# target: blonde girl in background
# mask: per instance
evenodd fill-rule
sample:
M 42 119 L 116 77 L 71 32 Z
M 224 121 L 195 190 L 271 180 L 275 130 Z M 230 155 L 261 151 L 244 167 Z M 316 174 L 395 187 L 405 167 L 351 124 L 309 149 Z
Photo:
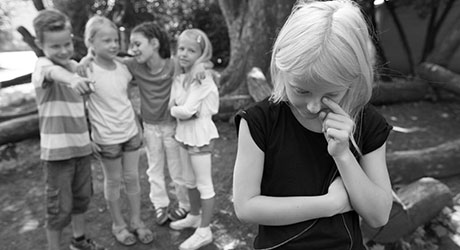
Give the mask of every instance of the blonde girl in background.
M 147 175 L 150 186 L 149 197 L 154 209 L 155 222 L 159 225 L 163 225 L 169 220 L 173 221 L 185 218 L 190 209 L 190 205 L 183 177 L 183 167 L 180 160 L 179 143 L 173 138 L 176 127 L 176 121 L 171 115 L 169 109 L 169 103 L 173 79 L 178 69 L 174 59 L 171 55 L 170 44 L 167 32 L 154 22 L 144 22 L 132 28 L 130 38 L 130 53 L 134 56 L 130 57 L 119 58 L 127 67 L 133 77 L 132 83 L 138 86 L 140 95 L 140 114 L 142 121 L 148 164 Z M 165 169 L 167 169 L 175 190 L 175 197 L 178 206 L 172 206 L 165 174 Z M 82 74 L 86 76 L 86 69 L 93 70 L 88 62 L 94 59 L 90 52 L 86 57 L 81 60 L 83 70 Z M 196 77 L 201 79 L 204 74 L 204 68 L 212 68 L 212 62 L 198 65 Z
M 215 200 L 215 194 L 212 179 L 212 166 L 211 162 L 212 150 L 212 140 L 219 137 L 217 129 L 211 117 L 218 112 L 219 104 L 219 96 L 217 88 L 210 72 L 206 71 L 206 77 L 200 81 L 192 77 L 192 72 L 198 64 L 210 61 L 212 54 L 212 45 L 204 32 L 198 29 L 187 29 L 181 33 L 178 39 L 177 58 L 181 73 L 174 80 L 170 99 L 171 113 L 177 120 L 175 138 L 182 146 L 181 151 L 184 162 L 185 181 L 188 190 L 191 207 L 190 213 L 183 219 L 171 223 L 170 228 L 177 230 L 188 228 L 197 228 L 192 236 L 179 245 L 181 250 L 192 250 L 197 249 L 212 242 L 213 238 L 210 226 Z
M 128 96 L 128 85 L 133 78 L 126 66 L 115 59 L 120 49 L 118 31 L 117 27 L 107 18 L 96 15 L 89 19 L 85 28 L 85 44 L 93 54 L 92 72 L 88 72 L 89 78 L 94 81 L 94 92 L 90 94 L 87 103 L 89 119 L 91 124 L 91 137 L 96 146 L 101 158 L 104 177 L 104 194 L 112 220 L 112 233 L 118 242 L 127 246 L 135 244 L 137 240 L 148 245 L 153 239 L 153 234 L 141 220 L 140 215 L 141 211 L 139 173 L 138 168 L 139 150 L 142 145 L 141 132 L 137 125 L 135 113 Z M 130 218 L 129 229 L 123 217 L 120 205 L 120 191 L 123 182 L 130 209 Z

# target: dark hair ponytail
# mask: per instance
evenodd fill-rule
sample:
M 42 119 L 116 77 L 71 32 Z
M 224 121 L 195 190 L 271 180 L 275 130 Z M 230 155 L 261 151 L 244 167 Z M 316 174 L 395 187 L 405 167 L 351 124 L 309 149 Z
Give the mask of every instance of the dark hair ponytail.
M 159 43 L 159 55 L 163 58 L 170 58 L 171 56 L 170 43 L 167 33 L 159 26 L 154 22 L 150 21 L 151 22 L 144 22 L 136 26 L 132 29 L 131 33 L 141 33 L 149 40 L 153 39 L 154 38 L 158 39 Z

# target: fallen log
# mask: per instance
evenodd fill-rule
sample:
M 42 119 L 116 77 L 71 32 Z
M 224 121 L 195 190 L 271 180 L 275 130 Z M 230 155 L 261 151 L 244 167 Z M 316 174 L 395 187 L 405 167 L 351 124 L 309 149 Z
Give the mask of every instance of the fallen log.
M 393 183 L 408 183 L 425 176 L 428 176 L 436 178 L 443 178 L 460 174 L 460 169 L 459 165 L 460 161 L 460 139 L 449 141 L 436 146 L 416 150 L 396 151 L 387 154 L 387 164 L 391 179 Z
M 39 129 L 38 114 L 34 114 L 18 118 L 0 123 L 0 146 L 8 143 L 13 143 L 39 136 Z
M 420 64 L 417 68 L 417 72 L 420 77 L 425 80 L 430 82 L 433 87 L 449 91 L 454 93 L 460 96 L 460 75 L 456 73 L 451 71 L 448 69 L 438 65 L 431 63 L 426 62 Z
M 367 240 L 371 240 L 377 243 L 383 244 L 392 243 L 409 234 L 415 231 L 417 227 L 424 225 L 441 212 L 444 207 L 452 205 L 452 195 L 449 188 L 441 182 L 433 178 L 426 177 L 418 180 L 402 188 L 397 191 L 394 199 L 389 221 L 385 226 L 378 228 L 372 228 L 364 221 L 362 221 L 361 228 L 364 236 Z
M 433 94 L 430 88 L 430 85 L 425 81 L 416 78 L 412 80 L 408 80 L 400 81 L 396 80 L 391 82 L 376 82 L 376 83 L 373 89 L 373 94 L 370 102 L 375 105 L 392 104 L 425 100 L 429 99 Z
M 0 116 L 0 146 L 9 143 L 13 143 L 39 135 L 38 116 L 36 108 L 31 109 L 18 113 L 2 113 Z M 236 112 L 252 103 L 253 101 L 252 97 L 248 95 L 239 95 L 237 96 L 225 96 L 220 98 L 220 106 L 219 113 L 213 117 L 215 120 L 230 121 Z
M 37 108 L 29 108 L 31 109 L 26 109 L 19 112 L 2 112 L 0 115 L 0 122 L 8 121 L 14 119 L 30 115 L 38 113 Z M 0 133 L 1 135 L 1 130 Z
M 31 49 L 33 50 L 37 57 L 39 57 L 44 56 L 44 55 L 43 51 L 39 48 L 35 42 L 35 37 L 23 26 L 19 26 L 17 29 L 18 32 L 22 35 L 23 39 L 24 42 L 28 44 Z

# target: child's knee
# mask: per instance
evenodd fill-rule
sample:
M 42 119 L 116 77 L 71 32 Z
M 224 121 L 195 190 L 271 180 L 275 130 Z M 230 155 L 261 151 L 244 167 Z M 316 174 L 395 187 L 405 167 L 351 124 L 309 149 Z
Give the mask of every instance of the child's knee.
M 210 183 L 197 183 L 197 184 L 196 188 L 199 190 L 200 194 L 200 198 L 203 199 L 209 199 L 214 197 L 215 195 L 214 187 L 213 186 L 212 182 Z
M 126 192 L 130 194 L 136 193 L 140 192 L 140 185 L 138 175 L 128 175 L 130 176 L 125 176 L 124 181 Z
M 121 184 L 121 180 L 111 179 L 110 179 L 106 177 L 104 189 L 104 196 L 106 200 L 113 201 L 119 199 L 120 195 Z

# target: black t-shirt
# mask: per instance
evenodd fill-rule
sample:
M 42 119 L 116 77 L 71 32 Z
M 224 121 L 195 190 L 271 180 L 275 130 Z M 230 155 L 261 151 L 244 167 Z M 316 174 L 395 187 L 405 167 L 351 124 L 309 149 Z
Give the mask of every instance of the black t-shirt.
M 247 121 L 251 135 L 256 144 L 265 154 L 263 175 L 261 185 L 261 194 L 269 196 L 314 196 L 326 193 L 329 185 L 338 172 L 334 160 L 327 152 L 327 142 L 323 134 L 310 131 L 301 125 L 295 117 L 286 102 L 273 103 L 266 99 L 239 113 L 234 117 L 237 129 L 242 117 Z M 269 226 L 259 225 L 259 233 L 254 243 L 256 249 L 270 248 L 276 246 L 280 247 L 276 249 L 364 249 L 359 226 L 359 218 L 355 211 L 330 217 L 312 220 L 284 226 Z M 378 112 L 371 105 L 367 105 L 360 114 L 357 123 L 355 138 L 362 153 L 366 154 L 377 149 L 385 143 L 392 128 Z

